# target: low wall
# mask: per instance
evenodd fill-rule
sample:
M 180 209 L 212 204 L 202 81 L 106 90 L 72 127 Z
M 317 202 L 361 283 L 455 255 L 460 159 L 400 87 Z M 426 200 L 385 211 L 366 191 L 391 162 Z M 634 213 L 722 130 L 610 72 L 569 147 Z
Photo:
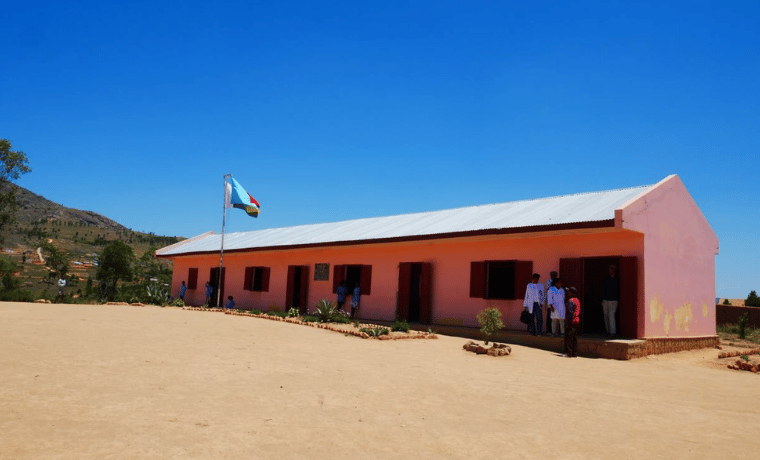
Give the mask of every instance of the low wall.
M 746 312 L 749 313 L 749 321 L 748 325 L 756 328 L 760 327 L 760 307 L 739 307 L 723 305 L 716 305 L 716 324 L 720 325 L 723 324 L 737 324 L 739 317 Z

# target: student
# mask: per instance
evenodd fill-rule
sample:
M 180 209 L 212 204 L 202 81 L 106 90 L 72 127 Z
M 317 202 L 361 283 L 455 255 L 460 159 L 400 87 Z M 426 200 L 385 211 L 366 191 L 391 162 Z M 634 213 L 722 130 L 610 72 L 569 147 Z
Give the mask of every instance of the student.
M 233 310 L 235 307 L 235 303 L 233 297 L 234 296 L 228 296 L 228 301 L 226 305 L 225 304 L 225 308 L 229 310 Z
M 524 308 L 532 315 L 530 323 L 528 325 L 528 332 L 533 336 L 542 334 L 543 328 L 543 324 L 542 306 L 544 302 L 544 295 L 543 286 L 539 284 L 540 276 L 537 272 L 532 275 L 532 281 L 527 285 L 524 300 Z
M 604 278 L 602 303 L 603 309 L 605 330 L 609 336 L 616 336 L 616 322 L 615 317 L 618 309 L 620 284 L 617 274 L 617 268 L 613 265 L 608 266 L 608 276 Z
M 577 297 L 577 291 L 573 286 L 568 289 L 568 309 L 565 339 L 565 349 L 568 357 L 577 357 L 578 346 L 577 345 L 577 337 L 580 327 L 581 304 Z
M 213 287 L 208 280 L 205 286 L 206 305 L 211 308 L 212 297 L 214 288 Z
M 179 297 L 184 303 L 184 298 L 187 288 L 185 280 L 184 282 L 183 280 L 179 291 Z
M 359 283 L 356 283 L 352 293 L 351 308 L 350 318 L 353 319 L 357 310 L 359 309 L 360 305 L 360 298 L 361 292 Z
M 344 280 L 339 283 L 337 290 L 337 309 L 342 311 L 344 306 L 346 302 L 346 297 L 348 294 L 348 289 Z
M 548 308 L 548 297 L 549 291 L 553 285 L 555 280 L 558 278 L 558 271 L 550 271 L 550 279 L 546 283 L 544 292 L 544 296 L 546 303 L 547 311 L 547 315 L 546 332 L 551 334 L 552 330 L 552 323 L 550 315 L 550 312 Z
M 564 336 L 565 332 L 565 291 L 562 287 L 562 282 L 560 278 L 556 278 L 553 282 L 553 285 L 550 289 L 548 297 L 549 299 L 548 304 L 551 311 L 552 331 L 552 335 L 557 336 Z

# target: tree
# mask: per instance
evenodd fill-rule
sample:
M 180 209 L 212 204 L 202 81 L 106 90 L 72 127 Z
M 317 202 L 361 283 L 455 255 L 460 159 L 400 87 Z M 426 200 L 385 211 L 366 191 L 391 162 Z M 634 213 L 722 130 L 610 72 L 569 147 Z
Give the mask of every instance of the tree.
M 120 241 L 114 241 L 105 246 L 98 257 L 98 266 L 97 277 L 101 282 L 105 284 L 107 291 L 106 298 L 112 301 L 115 295 L 118 281 L 130 281 L 134 273 L 132 265 L 135 259 L 134 251 L 130 246 Z
M 491 307 L 485 309 L 478 313 L 476 318 L 481 327 L 481 331 L 485 337 L 484 341 L 487 346 L 492 334 L 504 327 L 502 320 L 502 314 L 496 307 Z
M 748 296 L 745 302 L 745 306 L 747 306 L 760 307 L 760 298 L 757 294 L 755 290 L 752 290 Z
M 46 253 L 45 260 L 45 265 L 51 269 L 53 273 L 60 277 L 64 277 L 68 271 L 69 267 L 69 259 L 64 253 L 56 248 L 50 243 L 44 242 L 40 248 Z
M 31 171 L 28 165 L 28 160 L 25 154 L 21 151 L 14 151 L 10 141 L 6 139 L 0 139 L 0 231 L 4 230 L 6 226 L 15 221 L 15 214 L 18 208 L 18 204 L 16 200 L 15 193 L 16 189 L 10 183 L 16 180 L 22 175 Z M 2 237 L 0 233 L 0 242 L 2 242 Z

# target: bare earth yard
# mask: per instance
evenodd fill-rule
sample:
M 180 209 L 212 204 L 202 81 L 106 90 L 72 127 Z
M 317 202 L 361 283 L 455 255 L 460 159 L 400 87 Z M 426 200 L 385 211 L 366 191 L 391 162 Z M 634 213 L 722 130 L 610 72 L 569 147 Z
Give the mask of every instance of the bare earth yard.
M 252 318 L 180 310 L 176 308 L 0 303 L 0 459 L 154 459 L 407 458 L 676 459 L 681 458 L 760 459 L 757 435 L 760 431 L 760 374 L 727 370 L 715 363 L 719 350 L 705 350 L 624 362 L 581 358 L 567 359 L 550 352 L 514 346 L 512 356 L 498 358 L 463 352 L 464 339 L 441 336 L 438 340 L 368 341 L 314 328 Z

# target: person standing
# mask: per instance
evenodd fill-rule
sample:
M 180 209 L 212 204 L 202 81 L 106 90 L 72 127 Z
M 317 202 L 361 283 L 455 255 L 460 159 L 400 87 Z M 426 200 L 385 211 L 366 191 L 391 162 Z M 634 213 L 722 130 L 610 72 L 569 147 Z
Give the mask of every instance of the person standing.
M 209 280 L 207 282 L 205 286 L 206 305 L 211 308 L 212 297 L 214 289 Z
M 65 292 L 66 281 L 64 276 L 61 276 L 58 281 L 57 283 L 58 287 L 58 294 L 59 296 L 63 296 Z
M 179 291 L 179 297 L 184 303 L 184 298 L 187 288 L 185 280 L 184 282 L 183 280 Z
M 353 319 L 360 306 L 360 299 L 361 293 L 360 284 L 356 283 L 352 293 L 351 308 L 350 318 Z
M 562 287 L 562 282 L 560 278 L 556 278 L 548 294 L 549 299 L 548 304 L 551 311 L 552 335 L 557 336 L 564 336 L 565 332 L 565 291 Z
M 578 346 L 577 345 L 577 338 L 580 327 L 581 304 L 577 297 L 577 291 L 573 286 L 567 289 L 569 298 L 568 305 L 566 330 L 565 339 L 565 350 L 568 357 L 577 357 Z
M 608 335 L 612 336 L 616 336 L 616 321 L 615 317 L 618 309 L 619 303 L 620 283 L 617 274 L 617 268 L 613 265 L 608 266 L 608 276 L 604 278 L 602 303 L 605 329 Z
M 543 328 L 543 320 L 542 307 L 544 303 L 544 293 L 543 286 L 539 283 L 540 275 L 535 272 L 532 276 L 532 281 L 527 286 L 524 301 L 524 307 L 531 315 L 531 320 L 528 326 L 528 332 L 534 336 L 542 334 Z
M 342 280 L 339 284 L 337 288 L 337 310 L 342 311 L 344 306 L 346 302 L 346 298 L 348 294 L 348 289 L 345 280 Z
M 549 292 L 555 281 L 558 277 L 558 271 L 550 271 L 550 279 L 546 283 L 544 293 L 544 297 L 546 304 L 547 314 L 546 333 L 552 333 L 552 323 L 550 315 L 550 312 L 548 308 L 548 298 Z

